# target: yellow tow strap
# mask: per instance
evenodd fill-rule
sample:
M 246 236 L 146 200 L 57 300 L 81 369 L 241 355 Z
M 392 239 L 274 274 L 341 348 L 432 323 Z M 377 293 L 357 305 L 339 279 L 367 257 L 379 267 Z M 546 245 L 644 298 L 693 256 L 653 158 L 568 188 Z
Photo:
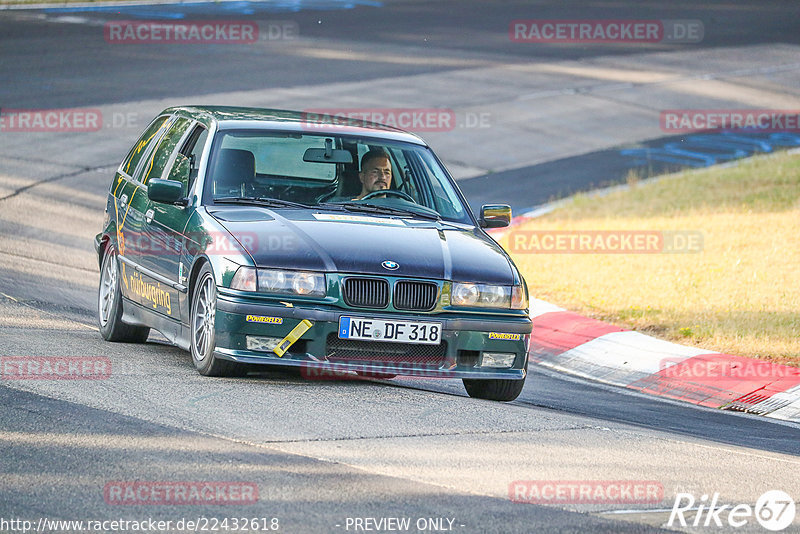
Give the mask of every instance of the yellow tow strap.
M 293 329 L 290 332 L 279 344 L 273 351 L 278 357 L 282 357 L 287 350 L 310 328 L 313 326 L 313 323 L 304 319 Z

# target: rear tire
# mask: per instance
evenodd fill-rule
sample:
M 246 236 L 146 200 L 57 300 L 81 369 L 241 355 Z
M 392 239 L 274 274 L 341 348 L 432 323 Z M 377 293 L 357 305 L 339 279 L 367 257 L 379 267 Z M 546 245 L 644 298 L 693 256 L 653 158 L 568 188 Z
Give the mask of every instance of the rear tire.
M 109 244 L 104 255 L 101 270 L 100 284 L 98 290 L 98 324 L 100 333 L 105 340 L 113 342 L 143 343 L 148 339 L 150 327 L 130 325 L 122 321 L 123 307 L 120 283 L 121 277 L 117 259 L 118 255 L 113 245 Z
M 465 388 L 469 396 L 473 398 L 508 402 L 516 399 L 522 391 L 525 383 L 525 379 L 518 380 L 504 379 L 490 379 L 486 380 L 478 379 L 462 379 Z
M 248 371 L 247 365 L 217 358 L 214 353 L 215 345 L 216 283 L 209 265 L 205 264 L 198 275 L 193 289 L 189 322 L 191 343 L 190 350 L 195 368 L 203 376 L 225 377 L 244 376 Z

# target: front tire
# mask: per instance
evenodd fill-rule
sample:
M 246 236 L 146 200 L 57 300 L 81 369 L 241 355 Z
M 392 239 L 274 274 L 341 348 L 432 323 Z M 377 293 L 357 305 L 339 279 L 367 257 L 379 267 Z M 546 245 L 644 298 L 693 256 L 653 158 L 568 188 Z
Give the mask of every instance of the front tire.
M 120 282 L 121 278 L 117 258 L 118 254 L 113 245 L 109 244 L 104 256 L 101 268 L 100 284 L 98 290 L 98 324 L 100 333 L 105 340 L 115 342 L 144 343 L 147 339 L 150 331 L 149 327 L 130 325 L 122 321 L 123 308 Z
M 525 379 L 518 380 L 504 379 L 489 379 L 485 380 L 479 379 L 462 379 L 465 389 L 470 397 L 491 400 L 507 402 L 515 400 L 523 390 Z
M 195 368 L 201 375 L 218 377 L 235 376 L 244 376 L 247 372 L 247 366 L 218 358 L 214 355 L 215 343 L 216 283 L 209 265 L 205 264 L 198 275 L 194 287 L 192 295 L 190 319 L 189 323 L 191 342 L 190 350 Z

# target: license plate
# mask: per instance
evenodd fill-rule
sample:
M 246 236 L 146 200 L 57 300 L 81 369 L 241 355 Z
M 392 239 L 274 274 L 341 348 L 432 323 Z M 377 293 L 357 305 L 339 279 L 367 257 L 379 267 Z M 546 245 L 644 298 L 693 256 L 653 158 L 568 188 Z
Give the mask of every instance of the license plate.
M 442 331 L 441 323 L 434 322 L 401 321 L 351 317 L 342 316 L 339 321 L 338 338 L 345 339 L 407 343 L 414 343 L 436 345 L 440 344 Z

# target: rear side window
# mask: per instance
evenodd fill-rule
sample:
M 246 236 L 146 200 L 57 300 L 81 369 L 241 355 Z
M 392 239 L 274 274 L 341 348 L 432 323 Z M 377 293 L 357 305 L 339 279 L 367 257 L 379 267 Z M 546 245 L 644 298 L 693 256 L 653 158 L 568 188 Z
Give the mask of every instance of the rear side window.
M 152 145 L 157 142 L 166 127 L 169 116 L 163 116 L 157 118 L 145 131 L 126 157 L 122 164 L 122 171 L 128 175 L 132 176 L 140 160 Z
M 145 166 L 142 175 L 141 182 L 146 185 L 148 181 L 151 177 L 160 178 L 172 154 L 183 137 L 191 123 L 190 119 L 182 118 L 178 118 L 169 129 L 151 155 Z

